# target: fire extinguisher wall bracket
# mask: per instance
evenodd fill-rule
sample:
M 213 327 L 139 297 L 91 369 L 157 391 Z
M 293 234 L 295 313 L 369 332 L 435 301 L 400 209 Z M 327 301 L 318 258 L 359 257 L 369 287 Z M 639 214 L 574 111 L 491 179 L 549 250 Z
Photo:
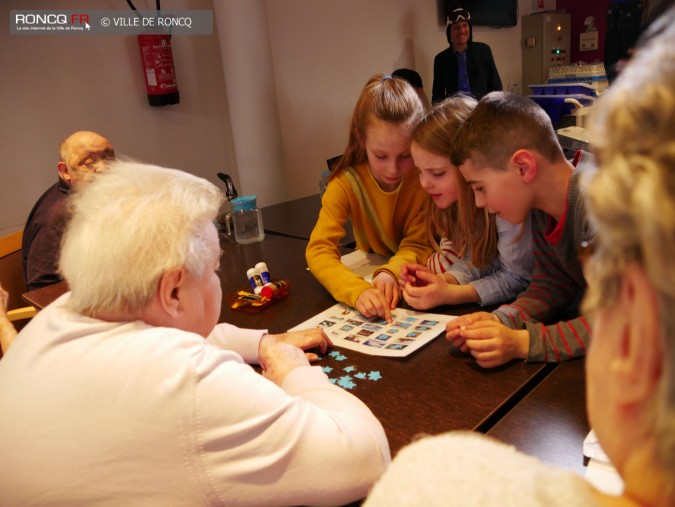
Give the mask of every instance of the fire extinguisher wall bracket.
M 180 103 L 180 97 L 178 89 L 171 47 L 171 37 L 167 34 L 139 34 L 137 38 L 140 51 L 146 85 L 148 101 L 151 106 L 162 106 Z

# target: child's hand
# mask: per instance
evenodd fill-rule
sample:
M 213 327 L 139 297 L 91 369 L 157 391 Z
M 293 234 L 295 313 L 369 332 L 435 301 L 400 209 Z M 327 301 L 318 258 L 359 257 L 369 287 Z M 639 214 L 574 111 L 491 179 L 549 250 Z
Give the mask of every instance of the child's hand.
M 422 271 L 431 272 L 428 267 L 418 264 L 403 264 L 401 268 L 398 282 L 401 289 L 402 290 L 406 283 L 410 283 L 411 285 L 416 286 L 417 284 L 417 272 Z
M 404 285 L 402 289 L 403 296 L 406 302 L 416 310 L 424 310 L 445 304 L 448 300 L 450 295 L 448 292 L 450 288 L 441 275 L 437 275 L 428 271 L 418 270 L 416 274 L 416 283 L 413 284 L 409 282 Z
M 374 287 L 372 287 L 361 293 L 355 304 L 357 310 L 363 315 L 368 318 L 376 316 L 376 315 L 384 318 L 388 323 L 392 322 L 391 314 L 391 310 L 384 294 L 379 290 Z
M 496 315 L 486 312 L 475 312 L 475 313 L 464 315 L 452 320 L 446 324 L 446 339 L 453 344 L 453 346 L 459 349 L 464 353 L 469 353 L 469 348 L 465 345 L 465 341 L 461 334 L 461 328 L 467 328 L 478 321 L 500 322 Z
M 434 273 L 431 269 L 424 265 L 416 264 L 403 264 L 401 267 L 398 283 L 401 290 L 405 287 L 406 283 L 410 283 L 413 286 L 419 287 L 427 285 L 424 281 L 419 278 L 418 273 L 427 273 L 433 275 Z M 449 273 L 445 273 L 439 276 L 447 282 L 445 283 L 458 285 L 459 283 L 453 275 Z
M 390 310 L 392 310 L 397 307 L 401 296 L 397 281 L 393 276 L 386 272 L 381 272 L 373 278 L 372 282 L 373 286 L 383 294 L 386 300 Z
M 477 303 L 480 302 L 480 296 L 476 290 L 472 285 L 459 285 L 455 283 L 449 283 L 444 275 L 438 275 L 428 270 L 417 270 L 417 281 L 416 285 L 406 284 L 403 290 L 403 295 L 406 301 L 414 308 L 420 310 L 427 309 L 446 304 L 452 305 L 473 302 Z
M 464 345 L 473 356 L 481 367 L 490 368 L 502 365 L 513 359 L 523 359 L 527 357 L 529 346 L 529 334 L 527 330 L 513 330 L 498 322 L 487 320 L 480 320 L 470 325 L 459 328 L 460 336 L 464 341 Z

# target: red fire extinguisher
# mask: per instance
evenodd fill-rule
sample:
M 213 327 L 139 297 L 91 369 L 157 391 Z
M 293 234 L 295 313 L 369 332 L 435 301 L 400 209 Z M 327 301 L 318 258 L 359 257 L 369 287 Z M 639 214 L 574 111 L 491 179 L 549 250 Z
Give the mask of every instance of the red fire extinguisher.
M 137 36 L 144 72 L 148 101 L 151 106 L 161 106 L 179 103 L 180 99 L 173 60 L 170 35 L 164 34 L 141 34 Z

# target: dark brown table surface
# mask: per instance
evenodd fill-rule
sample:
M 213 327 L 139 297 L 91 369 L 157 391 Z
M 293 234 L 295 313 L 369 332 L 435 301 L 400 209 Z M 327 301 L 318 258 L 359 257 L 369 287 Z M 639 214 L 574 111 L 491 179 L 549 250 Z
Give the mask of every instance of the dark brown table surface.
M 321 206 L 321 197 L 317 194 L 262 208 L 261 209 L 263 220 L 264 228 L 266 232 L 285 235 L 302 239 L 308 239 L 315 225 Z
M 345 349 L 340 350 L 348 358 L 341 362 L 326 354 L 319 365 L 334 368 L 331 377 L 348 366 L 355 366 L 359 372 L 379 371 L 382 378 L 377 381 L 360 381 L 351 392 L 364 401 L 381 421 L 388 436 L 393 455 L 419 433 L 435 434 L 450 430 L 461 429 L 486 431 L 501 415 L 518 401 L 552 369 L 552 365 L 516 363 L 490 370 L 479 368 L 470 356 L 451 351 L 451 347 L 444 337 L 440 337 L 411 355 L 401 359 L 367 355 Z M 270 235 L 262 242 L 249 245 L 239 245 L 227 239 L 222 240 L 221 278 L 224 295 L 248 288 L 245 271 L 260 261 L 266 262 L 273 279 L 285 279 L 291 282 L 290 295 L 256 314 L 232 310 L 224 303 L 220 320 L 248 328 L 267 328 L 270 332 L 279 333 L 297 325 L 333 305 L 335 301 L 307 270 L 304 255 L 306 241 L 286 237 Z M 437 313 L 461 314 L 477 310 L 477 306 L 468 305 L 460 307 L 436 309 Z
M 39 309 L 43 308 L 59 297 L 63 294 L 68 291 L 68 286 L 66 282 L 59 282 L 59 283 L 36 289 L 27 292 L 22 295 L 23 300 Z
M 265 233 L 287 236 L 302 239 L 309 239 L 318 217 L 321 206 L 321 197 L 317 194 L 262 208 L 261 209 Z M 345 225 L 346 235 L 340 243 L 349 246 L 354 240 L 350 223 Z
M 489 430 L 487 434 L 515 446 L 523 452 L 537 457 L 542 461 L 585 473 L 584 458 L 582 450 L 583 441 L 589 431 L 585 405 L 585 392 L 584 359 L 576 359 L 559 365 L 521 401 Z
M 355 366 L 358 372 L 378 371 L 382 379 L 375 381 L 363 380 L 351 391 L 368 405 L 385 427 L 393 455 L 416 436 L 461 429 L 486 432 L 546 461 L 576 468 L 582 467 L 581 443 L 588 430 L 585 420 L 583 362 L 579 360 L 560 365 L 528 364 L 518 361 L 499 368 L 487 370 L 478 367 L 471 357 L 452 350 L 443 336 L 405 358 L 389 358 L 367 355 L 344 349 L 340 351 L 348 358 L 342 362 L 329 355 L 324 356 L 319 364 L 333 368 L 334 377 L 347 366 Z M 241 245 L 221 234 L 222 257 L 220 275 L 224 295 L 220 321 L 248 328 L 266 328 L 272 333 L 283 333 L 336 303 L 306 268 L 304 253 L 308 241 L 284 236 L 269 234 L 263 242 Z M 260 261 L 266 262 L 274 280 L 284 279 L 290 282 L 290 294 L 257 314 L 231 310 L 225 298 L 238 290 L 250 289 L 245 271 Z M 51 302 L 67 290 L 67 285 L 63 283 L 23 294 L 26 301 L 40 308 Z M 434 312 L 458 315 L 478 310 L 477 306 L 440 307 Z

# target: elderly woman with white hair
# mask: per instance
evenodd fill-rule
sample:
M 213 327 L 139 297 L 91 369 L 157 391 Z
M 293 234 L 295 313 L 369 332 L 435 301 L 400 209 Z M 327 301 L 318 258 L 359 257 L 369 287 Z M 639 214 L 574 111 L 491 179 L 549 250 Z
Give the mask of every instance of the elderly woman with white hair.
M 576 474 L 543 464 L 485 436 L 465 433 L 451 433 L 422 439 L 402 450 L 372 492 L 364 506 L 506 506 L 675 506 L 675 264 L 672 257 L 675 252 L 675 9 L 671 9 L 650 31 L 645 43 L 598 104 L 594 127 L 594 148 L 600 167 L 586 188 L 587 205 L 598 231 L 591 258 L 584 265 L 590 286 L 582 308 L 593 324 L 593 336 L 586 360 L 588 414 L 601 444 L 622 477 L 625 485 L 622 496 L 609 496 L 597 490 Z
M 274 335 L 218 323 L 222 294 L 218 270 L 221 254 L 214 220 L 223 199 L 215 185 L 184 172 L 129 162 L 117 162 L 71 197 L 72 215 L 61 246 L 60 269 L 71 290 L 39 313 L 17 337 L 9 354 L 0 363 L 0 490 L 3 505 L 337 505 L 360 499 L 389 463 L 389 448 L 381 425 L 364 403 L 332 383 L 319 367 L 311 367 L 303 350 L 318 347 L 325 351 L 329 341 L 319 329 Z M 260 362 L 264 375 L 258 374 L 244 362 Z

